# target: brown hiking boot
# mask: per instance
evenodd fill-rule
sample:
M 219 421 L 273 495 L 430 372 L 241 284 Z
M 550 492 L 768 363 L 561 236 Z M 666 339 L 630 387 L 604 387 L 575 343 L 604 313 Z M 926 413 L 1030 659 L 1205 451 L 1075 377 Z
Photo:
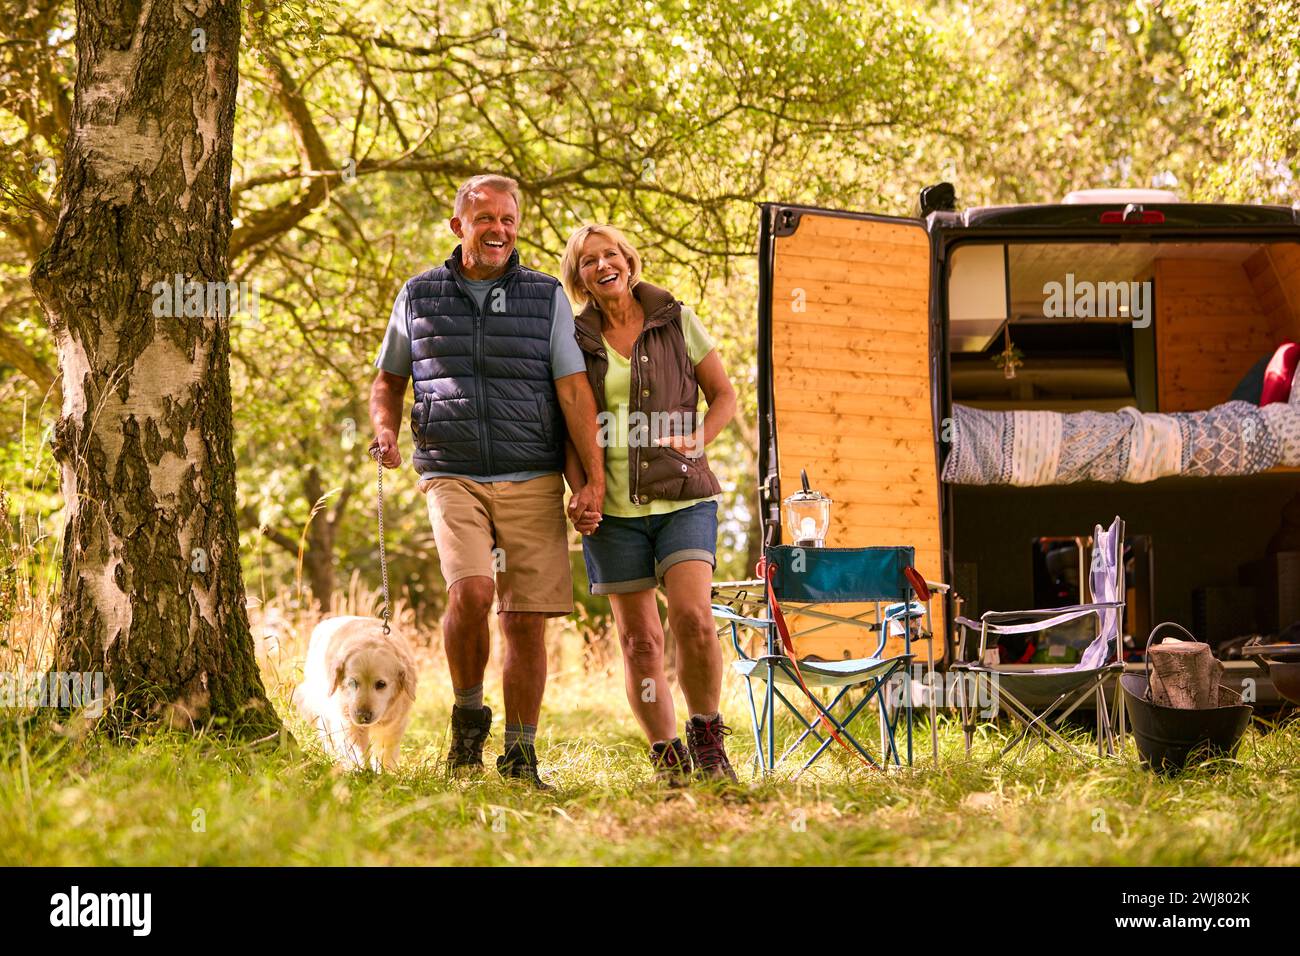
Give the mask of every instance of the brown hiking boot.
M 543 792 L 554 792 L 556 788 L 543 780 L 539 774 L 535 746 L 518 743 L 511 746 L 504 754 L 497 758 L 497 770 L 505 780 L 522 780 L 537 790 Z
M 452 737 L 447 759 L 449 773 L 482 771 L 484 745 L 489 734 L 492 717 L 492 711 L 485 706 L 478 710 L 463 708 L 453 705 L 451 721 Z
M 686 726 L 687 741 L 696 776 L 707 779 L 737 781 L 737 777 L 726 755 L 724 737 L 732 733 L 731 729 L 723 724 L 721 716 L 716 714 L 712 718 L 704 719 L 697 716 L 691 717 Z
M 671 787 L 679 787 L 688 784 L 691 771 L 691 761 L 687 749 L 679 738 L 673 738 L 672 740 L 653 744 L 649 754 L 656 780 Z

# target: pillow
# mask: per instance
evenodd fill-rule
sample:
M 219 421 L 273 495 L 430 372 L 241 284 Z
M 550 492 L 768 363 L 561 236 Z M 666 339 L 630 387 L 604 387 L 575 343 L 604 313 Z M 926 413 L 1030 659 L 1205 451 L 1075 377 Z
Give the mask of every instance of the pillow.
M 1300 346 L 1293 342 L 1284 342 L 1276 351 L 1265 369 L 1259 404 L 1265 406 L 1275 403 L 1287 403 L 1290 397 L 1293 378 L 1300 360 Z

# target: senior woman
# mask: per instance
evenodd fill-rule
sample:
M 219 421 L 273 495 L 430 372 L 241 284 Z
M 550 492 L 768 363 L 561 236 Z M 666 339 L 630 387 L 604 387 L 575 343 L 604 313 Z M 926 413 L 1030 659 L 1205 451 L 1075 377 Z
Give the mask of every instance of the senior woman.
M 599 410 L 600 437 L 605 456 L 605 494 L 602 513 L 570 514 L 583 536 L 583 551 L 592 593 L 608 595 L 620 637 L 628 701 L 651 745 L 650 758 L 658 778 L 675 785 L 690 777 L 737 779 L 725 751 L 724 735 L 730 733 L 719 712 L 723 662 L 710 607 L 712 573 L 716 563 L 718 482 L 703 451 L 735 414 L 736 396 L 715 348 L 696 314 L 667 291 L 641 280 L 641 257 L 616 227 L 587 224 L 568 238 L 560 276 L 577 313 L 576 333 Z M 669 624 L 677 644 L 679 681 L 690 713 L 684 747 L 678 735 L 672 695 L 663 670 L 664 639 L 656 596 L 660 583 L 665 589 Z M 577 454 L 566 457 L 566 476 L 575 493 L 587 483 Z M 709 409 L 699 422 L 697 401 L 702 390 Z

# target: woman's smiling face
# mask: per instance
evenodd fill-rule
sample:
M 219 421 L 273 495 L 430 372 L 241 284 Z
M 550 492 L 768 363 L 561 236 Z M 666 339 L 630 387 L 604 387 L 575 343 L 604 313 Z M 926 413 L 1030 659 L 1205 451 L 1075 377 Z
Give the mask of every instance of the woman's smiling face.
M 611 237 L 598 233 L 591 233 L 584 242 L 579 260 L 579 272 L 584 285 L 597 302 L 615 301 L 630 293 L 630 264 Z

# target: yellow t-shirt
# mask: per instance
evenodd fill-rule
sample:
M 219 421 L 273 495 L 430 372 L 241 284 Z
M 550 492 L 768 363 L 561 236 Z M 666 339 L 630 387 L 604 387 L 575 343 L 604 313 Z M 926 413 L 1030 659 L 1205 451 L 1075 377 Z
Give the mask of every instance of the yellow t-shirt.
M 602 336 L 608 360 L 608 367 L 604 382 L 605 408 L 618 417 L 609 437 L 609 443 L 604 449 L 606 488 L 603 508 L 605 514 L 621 517 L 643 517 L 670 513 L 714 498 L 682 500 L 657 500 L 641 505 L 633 504 L 630 499 L 629 461 L 627 440 L 631 382 L 631 362 L 615 350 Z M 692 309 L 683 305 L 681 319 L 688 357 L 693 366 L 697 365 L 716 347 Z

